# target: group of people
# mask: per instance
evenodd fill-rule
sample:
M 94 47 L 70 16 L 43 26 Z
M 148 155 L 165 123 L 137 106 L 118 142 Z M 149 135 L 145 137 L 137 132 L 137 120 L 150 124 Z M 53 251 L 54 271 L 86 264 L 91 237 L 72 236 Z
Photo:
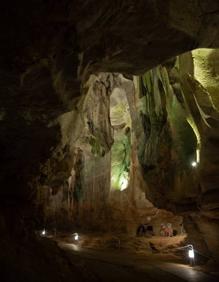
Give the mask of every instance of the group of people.
M 171 237 L 177 234 L 174 234 L 174 229 L 173 231 L 172 225 L 171 223 L 167 223 L 167 224 L 162 223 L 160 227 L 160 236 Z
M 165 237 L 169 237 L 176 236 L 178 232 L 177 231 L 175 228 L 174 230 L 171 223 L 161 223 L 160 228 L 159 235 Z M 138 236 L 143 236 L 148 235 L 152 236 L 155 235 L 153 229 L 153 225 L 150 225 L 152 224 L 148 222 L 144 224 L 140 224 L 137 229 L 136 234 Z M 182 234 L 184 233 L 183 224 L 180 224 L 181 229 L 180 232 Z
M 185 229 L 184 228 L 183 221 L 181 221 L 179 225 L 179 228 L 175 229 L 173 228 L 172 223 L 161 223 L 160 228 L 157 233 L 159 233 L 159 235 L 165 237 L 170 237 L 178 235 L 176 234 L 182 235 L 186 233 Z M 144 224 L 140 224 L 137 228 L 136 233 L 137 236 L 144 236 L 146 235 L 153 236 L 155 235 L 152 223 L 152 219 L 151 216 L 147 216 Z M 159 210 L 157 210 L 153 217 L 157 216 Z
M 139 236 L 149 235 L 152 236 L 154 235 L 153 228 L 153 226 L 146 223 L 144 224 L 140 224 L 137 229 L 136 235 Z
M 152 236 L 154 235 L 153 226 L 148 224 L 149 223 L 144 223 L 146 224 L 140 224 L 137 229 L 136 235 L 139 236 L 149 235 Z M 176 236 L 176 230 L 173 229 L 171 223 L 163 224 L 162 222 L 160 229 L 160 236 L 169 237 Z
M 154 234 L 153 230 L 153 226 L 150 224 L 151 220 L 151 217 L 147 217 L 147 223 L 141 224 L 138 226 L 136 233 L 137 236 L 141 236 L 148 235 L 153 236 Z

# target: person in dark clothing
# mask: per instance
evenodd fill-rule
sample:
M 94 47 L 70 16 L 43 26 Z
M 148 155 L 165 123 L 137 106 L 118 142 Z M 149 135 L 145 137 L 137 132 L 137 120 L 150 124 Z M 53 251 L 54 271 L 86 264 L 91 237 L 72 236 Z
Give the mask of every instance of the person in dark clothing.
M 143 236 L 147 234 L 153 236 L 154 234 L 153 230 L 153 226 L 152 225 L 144 224 L 140 224 L 137 229 L 136 235 L 139 236 Z
M 136 235 L 138 236 L 142 236 L 145 235 L 146 231 L 145 226 L 144 224 L 140 224 L 137 229 Z

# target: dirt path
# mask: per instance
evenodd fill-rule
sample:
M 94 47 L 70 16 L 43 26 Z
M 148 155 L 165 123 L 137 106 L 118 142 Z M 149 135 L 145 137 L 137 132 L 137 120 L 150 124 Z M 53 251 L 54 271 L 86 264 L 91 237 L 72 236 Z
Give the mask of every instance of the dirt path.
M 120 282 L 129 282 L 134 281 L 138 282 L 147 281 L 153 282 L 158 281 L 167 282 L 180 282 L 184 281 L 195 282 L 214 282 L 219 281 L 214 277 L 199 271 L 197 271 L 188 266 L 171 262 L 168 263 L 160 260 L 159 256 L 153 255 L 146 257 L 140 256 L 137 254 L 132 254 L 121 251 L 102 251 L 98 250 L 81 248 L 81 247 L 75 244 L 59 241 L 58 244 L 70 261 L 78 266 L 88 279 L 89 281 Z

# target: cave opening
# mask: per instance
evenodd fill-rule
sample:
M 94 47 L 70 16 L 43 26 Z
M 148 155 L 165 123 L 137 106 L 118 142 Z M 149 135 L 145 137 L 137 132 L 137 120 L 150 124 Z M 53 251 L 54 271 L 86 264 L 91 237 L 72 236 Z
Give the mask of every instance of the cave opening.
M 110 96 L 110 118 L 111 124 L 113 128 L 113 134 L 114 142 L 111 149 L 111 188 L 120 190 L 120 191 L 124 190 L 128 187 L 130 179 L 130 172 L 131 150 L 131 131 L 132 133 L 131 124 L 131 118 L 128 103 L 124 89 L 115 88 Z

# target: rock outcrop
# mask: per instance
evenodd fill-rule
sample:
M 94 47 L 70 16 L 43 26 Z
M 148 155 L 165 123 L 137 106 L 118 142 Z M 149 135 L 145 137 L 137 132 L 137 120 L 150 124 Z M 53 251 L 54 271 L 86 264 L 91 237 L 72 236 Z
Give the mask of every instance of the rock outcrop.
M 202 239 L 206 241 L 201 253 L 206 254 L 206 244 L 213 255 L 214 259 L 218 260 L 218 248 L 212 247 L 208 232 L 215 234 L 215 227 L 218 223 L 218 152 L 218 104 L 216 90 L 219 86 L 217 82 L 218 77 L 217 64 L 217 58 L 218 50 L 199 49 L 189 53 L 179 56 L 176 61 L 169 62 L 150 71 L 140 78 L 140 102 L 139 111 L 144 132 L 140 137 L 139 148 L 139 157 L 143 170 L 143 174 L 148 185 L 146 194 L 153 203 L 158 207 L 166 208 L 185 215 L 185 225 L 189 222 L 189 233 L 193 232 L 191 225 L 193 221 L 194 230 L 197 229 Z M 214 61 L 205 54 L 212 54 Z M 208 229 L 204 230 L 208 219 Z M 197 242 L 190 239 L 196 247 Z M 211 76 L 208 83 L 207 76 Z M 197 239 L 196 234 L 192 239 Z M 186 215 L 189 214 L 189 221 Z

